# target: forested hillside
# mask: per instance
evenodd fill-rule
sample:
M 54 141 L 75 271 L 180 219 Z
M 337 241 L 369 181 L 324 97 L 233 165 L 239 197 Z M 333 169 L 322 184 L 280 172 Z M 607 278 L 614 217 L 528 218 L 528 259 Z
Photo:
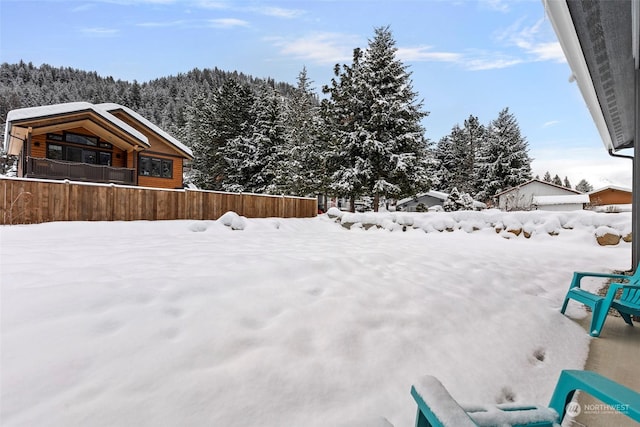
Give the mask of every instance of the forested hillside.
M 83 101 L 94 103 L 114 102 L 131 108 L 169 132 L 175 134 L 182 134 L 181 130 L 185 125 L 185 109 L 197 97 L 211 98 L 216 90 L 228 77 L 257 88 L 265 81 L 236 71 L 230 72 L 217 69 L 194 69 L 186 73 L 161 78 L 146 82 L 116 80 L 110 76 L 101 76 L 94 72 L 75 69 L 68 67 L 55 67 L 45 64 L 38 66 L 28 63 L 21 62 L 17 64 L 4 63 L 0 65 L 0 120 L 4 121 L 9 110 L 20 108 L 68 102 Z M 290 84 L 269 81 L 281 94 L 290 94 L 293 88 Z

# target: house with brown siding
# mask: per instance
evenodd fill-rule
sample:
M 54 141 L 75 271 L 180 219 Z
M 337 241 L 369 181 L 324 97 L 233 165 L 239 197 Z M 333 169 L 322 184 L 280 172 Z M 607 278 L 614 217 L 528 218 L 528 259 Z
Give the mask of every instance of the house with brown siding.
M 616 205 L 630 205 L 632 202 L 632 190 L 630 189 L 614 186 L 608 186 L 589 193 L 590 203 L 591 206 Z
M 112 183 L 161 188 L 183 188 L 183 162 L 193 160 L 193 153 L 188 147 L 131 109 L 117 104 L 93 104 L 85 102 L 68 103 L 12 110 L 7 114 L 4 141 L 4 146 L 8 154 L 18 156 L 18 176 L 45 179 L 64 179 L 93 182 Z

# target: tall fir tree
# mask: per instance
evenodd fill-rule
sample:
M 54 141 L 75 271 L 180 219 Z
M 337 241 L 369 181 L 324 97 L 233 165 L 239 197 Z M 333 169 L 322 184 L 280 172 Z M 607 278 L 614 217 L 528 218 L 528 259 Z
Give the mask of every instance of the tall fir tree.
M 546 171 L 544 176 L 543 177 L 543 181 L 551 183 L 552 182 L 552 178 L 550 173 L 548 172 L 550 171 Z
M 281 162 L 276 179 L 291 195 L 313 195 L 325 192 L 327 184 L 325 166 L 325 152 L 324 141 L 320 136 L 319 101 L 311 86 L 312 84 L 308 77 L 306 68 L 303 68 L 298 76 L 296 89 L 290 95 L 285 119 L 286 135 L 284 150 L 286 154 L 281 158 Z
M 430 156 L 421 121 L 429 113 L 422 111 L 422 105 L 412 87 L 411 74 L 396 56 L 396 43 L 388 26 L 375 28 L 375 35 L 362 55 L 358 48 L 354 52 L 354 64 L 337 76 L 348 86 L 336 84 L 332 87 L 355 95 L 356 102 L 351 101 L 347 110 L 337 112 L 347 115 L 348 129 L 343 125 L 336 142 L 341 145 L 340 152 L 344 152 L 349 161 L 339 169 L 338 178 L 349 185 L 337 185 L 349 191 L 355 181 L 360 191 L 373 196 L 373 210 L 377 211 L 380 197 L 408 195 L 427 190 L 430 185 L 430 166 L 434 162 Z M 340 108 L 336 102 L 333 107 Z
M 531 160 L 528 153 L 528 144 L 526 140 L 521 134 L 519 126 L 514 115 L 506 108 L 499 113 L 497 118 L 489 124 L 487 140 L 481 151 L 480 160 L 481 179 L 477 196 L 485 200 L 489 200 L 502 191 L 519 185 L 531 179 Z
M 285 184 L 276 180 L 278 173 L 278 166 L 282 164 L 286 139 L 284 123 L 285 105 L 282 97 L 269 82 L 261 85 L 251 109 L 252 122 L 248 127 L 246 134 L 228 141 L 223 150 L 224 156 L 229 166 L 227 176 L 223 185 L 224 189 L 228 191 L 244 191 L 258 193 L 281 194 L 286 191 Z
M 326 162 L 330 181 L 329 188 L 332 193 L 349 199 L 351 212 L 355 210 L 355 201 L 365 190 L 364 162 L 363 155 L 356 130 L 356 117 L 363 114 L 363 104 L 356 90 L 357 76 L 360 72 L 362 53 L 357 47 L 353 52 L 352 65 L 335 65 L 334 74 L 330 84 L 323 87 L 323 93 L 330 96 L 321 102 L 322 128 L 326 136 L 327 153 Z
M 439 161 L 440 175 L 447 178 L 446 185 L 439 187 L 444 191 L 451 192 L 453 188 L 457 188 L 460 193 L 475 193 L 477 186 L 477 176 L 479 172 L 478 155 L 480 149 L 483 145 L 486 138 L 486 130 L 476 116 L 471 115 L 464 122 L 463 128 L 458 124 L 454 125 L 449 135 L 439 142 L 436 152 Z
M 459 162 L 454 151 L 454 145 L 450 134 L 441 138 L 434 150 L 434 155 L 436 162 L 436 170 L 435 174 L 441 190 L 448 192 L 451 192 L 454 187 L 455 176 L 458 170 Z M 459 127 L 457 124 L 453 129 L 452 132 Z
M 557 174 L 553 177 L 552 182 L 553 184 L 558 186 L 562 186 L 563 184 L 562 179 Z
M 212 190 L 222 190 L 227 179 L 229 166 L 223 154 L 228 142 L 246 133 L 251 117 L 251 110 L 254 100 L 251 88 L 233 78 L 226 78 L 211 100 L 201 96 L 195 100 L 193 106 L 187 109 L 187 126 L 189 138 L 192 142 L 193 150 L 195 155 L 193 167 L 193 182 L 201 188 Z
M 567 176 L 565 176 L 563 185 L 564 185 L 565 188 L 567 188 L 571 189 L 572 187 L 572 186 Z

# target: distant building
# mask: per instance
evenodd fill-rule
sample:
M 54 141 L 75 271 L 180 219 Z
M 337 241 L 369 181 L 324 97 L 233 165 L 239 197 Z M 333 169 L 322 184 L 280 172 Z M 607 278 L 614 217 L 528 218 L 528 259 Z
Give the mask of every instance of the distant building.
M 498 207 L 502 210 L 506 211 L 523 210 L 568 210 L 583 209 L 584 205 L 590 201 L 588 195 L 579 192 L 568 188 L 536 179 L 533 179 L 520 185 L 504 191 L 496 195 L 498 199 Z M 576 196 L 585 196 L 583 197 L 574 197 Z
M 588 193 L 590 200 L 590 206 L 616 205 L 628 205 L 632 204 L 632 190 L 627 188 L 612 186 L 608 186 Z
M 405 198 L 400 200 L 396 204 L 396 210 L 406 211 L 408 212 L 425 211 L 436 206 L 442 206 L 449 196 L 447 193 L 435 191 L 428 191 L 428 192 L 419 194 L 414 197 Z
M 445 201 L 449 198 L 449 194 L 447 193 L 436 191 L 427 191 L 429 192 L 419 194 L 414 197 L 411 197 L 399 200 L 396 204 L 396 210 L 411 212 L 433 210 L 438 210 L 443 207 Z M 474 210 L 486 209 L 486 204 L 474 200 L 473 205 Z

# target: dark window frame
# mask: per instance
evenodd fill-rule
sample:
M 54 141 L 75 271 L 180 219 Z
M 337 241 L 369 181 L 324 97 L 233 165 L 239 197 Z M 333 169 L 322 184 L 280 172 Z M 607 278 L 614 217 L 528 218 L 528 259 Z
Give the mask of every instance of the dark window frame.
M 143 155 L 139 155 L 138 162 L 138 176 L 160 178 L 169 179 L 173 179 L 173 159 L 168 159 L 159 157 Z
M 69 161 L 76 163 L 81 163 L 100 166 L 112 166 L 113 154 L 111 151 L 107 151 L 90 148 L 92 146 L 75 145 L 63 143 L 64 142 L 55 140 L 53 141 L 47 141 L 46 148 L 46 159 Z M 50 155 L 52 146 L 61 147 L 61 158 L 55 158 Z M 84 160 L 88 156 L 94 156 L 94 163 L 86 162 Z M 108 156 L 108 160 L 106 164 L 101 162 Z

